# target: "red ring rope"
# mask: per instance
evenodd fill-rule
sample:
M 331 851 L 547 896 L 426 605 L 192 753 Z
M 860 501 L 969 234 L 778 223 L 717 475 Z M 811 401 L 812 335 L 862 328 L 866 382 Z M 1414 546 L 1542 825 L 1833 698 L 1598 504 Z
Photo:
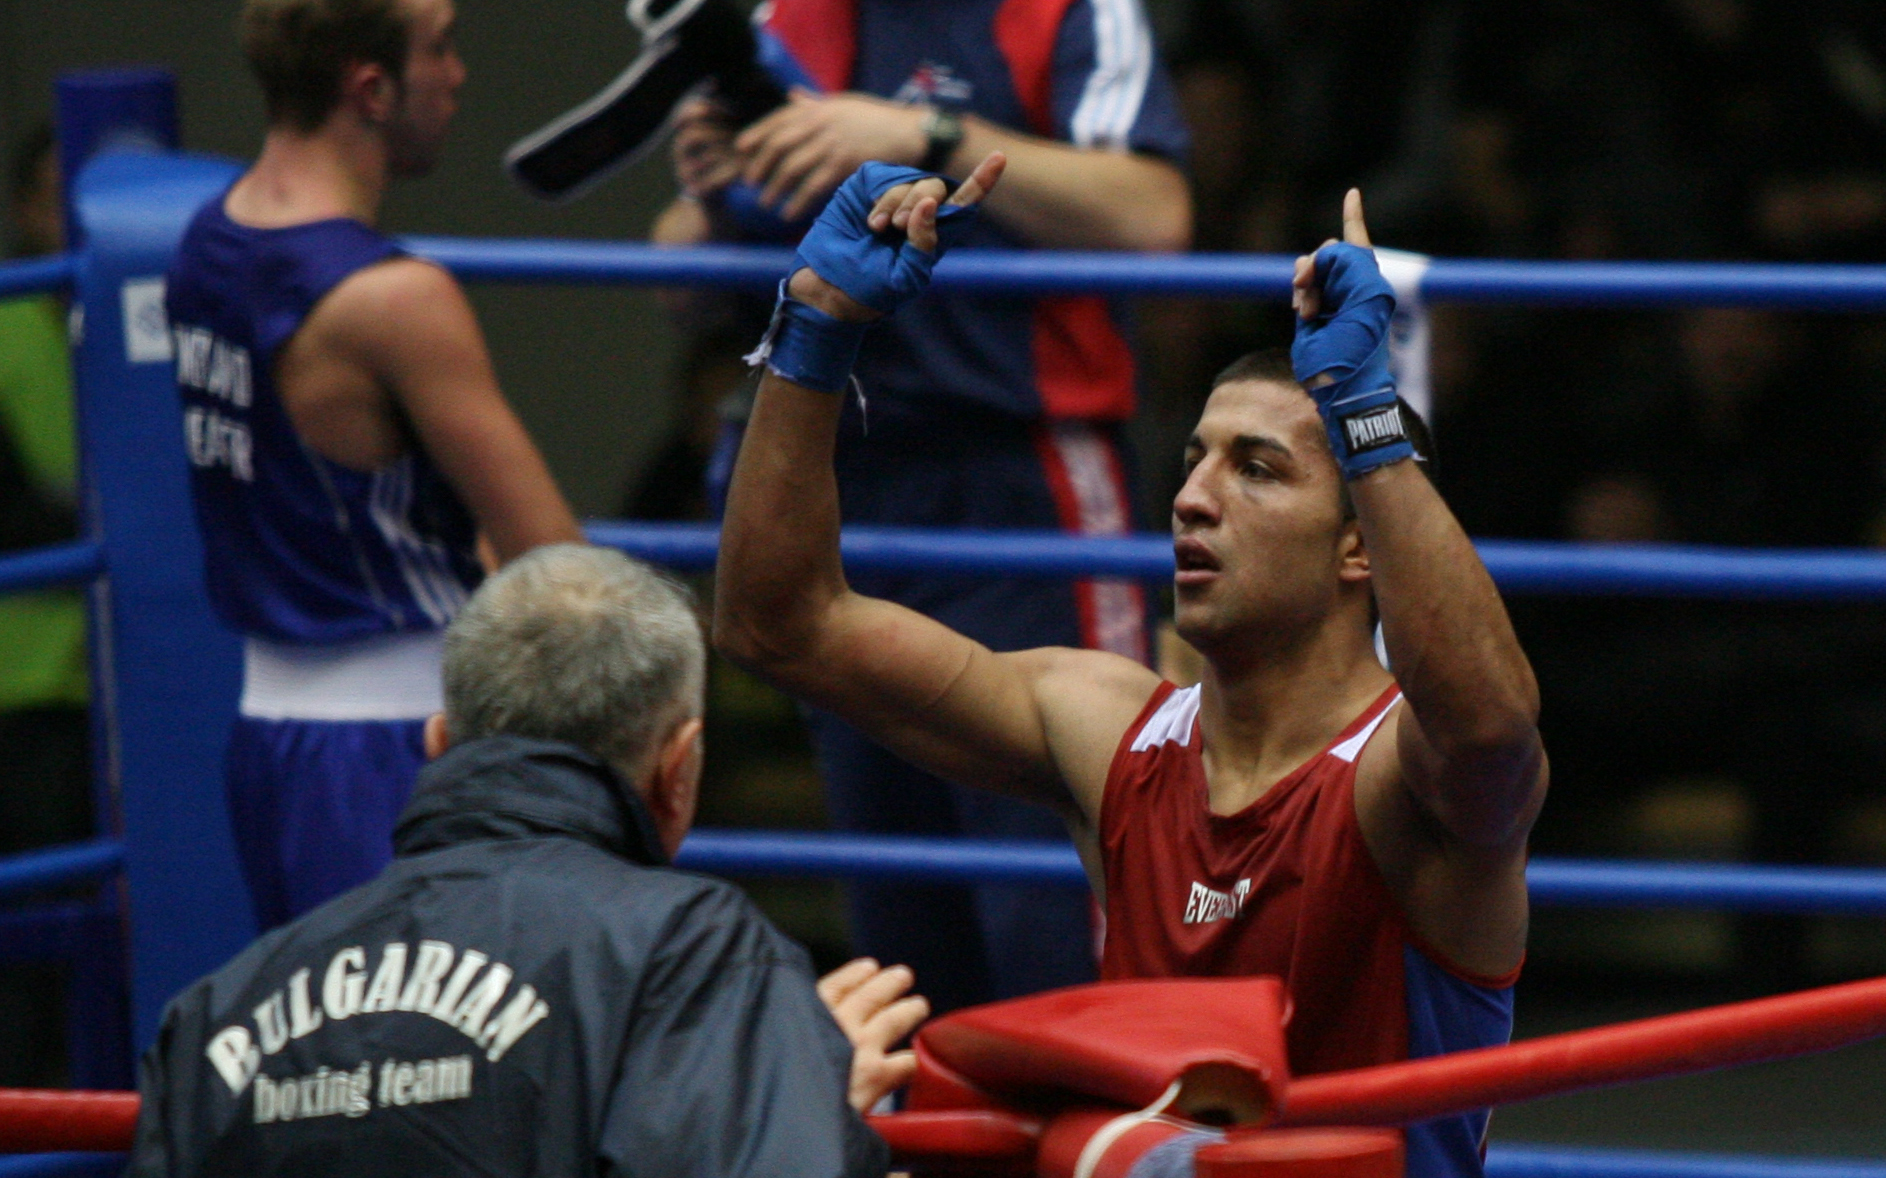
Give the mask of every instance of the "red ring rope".
M 1291 1084 L 1279 1125 L 1401 1125 L 1492 1106 L 1622 1082 L 1665 1077 L 1809 1054 L 1886 1035 L 1886 977 L 1530 1040 L 1510 1045 L 1306 1078 Z
M 1594 1087 L 1804 1055 L 1886 1035 L 1886 977 L 1548 1037 L 1506 1046 L 1306 1078 L 1292 1083 L 1279 1125 L 1398 1125 L 1480 1108 Z M 129 1149 L 139 1106 L 137 1093 L 0 1090 L 0 1152 Z M 1029 1129 L 985 1119 L 975 1125 L 977 1142 L 991 1156 L 1011 1151 Z M 939 1145 L 947 1117 L 912 1127 L 912 1144 Z
M 22 1089 L 0 1089 L 0 1152 L 15 1153 L 70 1151 L 123 1151 L 131 1148 L 140 1102 L 136 1092 L 47 1091 Z

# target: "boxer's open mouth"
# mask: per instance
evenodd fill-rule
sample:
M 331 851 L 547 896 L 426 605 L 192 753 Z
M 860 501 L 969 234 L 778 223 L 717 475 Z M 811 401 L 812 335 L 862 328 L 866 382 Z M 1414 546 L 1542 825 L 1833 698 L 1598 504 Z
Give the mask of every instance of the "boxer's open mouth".
M 1204 542 L 1193 537 L 1180 537 L 1174 541 L 1175 579 L 1179 584 L 1199 583 L 1210 579 L 1221 570 L 1220 562 Z

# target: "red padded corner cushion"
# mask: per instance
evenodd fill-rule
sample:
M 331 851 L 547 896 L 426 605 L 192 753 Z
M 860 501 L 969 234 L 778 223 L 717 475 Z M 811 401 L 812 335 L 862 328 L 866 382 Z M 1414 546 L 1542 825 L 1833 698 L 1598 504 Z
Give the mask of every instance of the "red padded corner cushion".
M 1245 1073 L 1268 1093 L 1273 1108 L 1281 1108 L 1289 1077 L 1282 1025 L 1287 997 L 1278 978 L 1222 978 L 1100 982 L 957 1011 L 926 1024 L 916 1037 L 921 1066 L 926 1057 L 932 1073 L 930 1085 L 916 1084 L 940 1102 L 928 1107 L 962 1107 L 975 1090 L 1002 1095 L 1019 1091 L 1058 1090 L 1138 1108 L 1150 1104 L 1189 1068 L 1203 1064 L 1221 1064 Z M 969 1090 L 947 1097 L 952 1085 Z

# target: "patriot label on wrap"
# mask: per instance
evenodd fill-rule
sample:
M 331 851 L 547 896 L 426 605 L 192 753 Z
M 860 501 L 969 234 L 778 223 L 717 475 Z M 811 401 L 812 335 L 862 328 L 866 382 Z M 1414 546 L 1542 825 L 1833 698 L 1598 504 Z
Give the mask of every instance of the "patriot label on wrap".
M 1353 455 L 1407 440 L 1398 404 L 1391 404 L 1378 409 L 1342 419 L 1342 424 L 1349 451 Z

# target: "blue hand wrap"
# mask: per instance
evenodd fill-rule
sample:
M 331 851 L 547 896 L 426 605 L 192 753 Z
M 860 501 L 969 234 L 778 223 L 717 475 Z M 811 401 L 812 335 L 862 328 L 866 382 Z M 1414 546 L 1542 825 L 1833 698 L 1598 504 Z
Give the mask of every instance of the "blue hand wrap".
M 771 372 L 804 387 L 830 393 L 842 392 L 849 380 L 868 323 L 842 321 L 788 296 L 790 276 L 805 266 L 861 304 L 889 315 L 927 288 L 933 266 L 951 242 L 959 238 L 976 211 L 973 206 L 941 206 L 937 213 L 938 247 L 934 255 L 913 248 L 901 231 L 871 232 L 867 218 L 878 197 L 893 187 L 930 177 L 931 173 L 874 162 L 865 164 L 836 191 L 800 245 L 787 280 L 781 282 L 773 318 L 759 346 L 745 358 L 749 364 L 765 363 Z
M 869 322 L 842 321 L 787 295 L 789 279 L 780 282 L 774 316 L 759 346 L 744 359 L 750 364 L 765 363 L 771 372 L 802 387 L 833 394 L 843 392 L 850 379 Z
M 1291 352 L 1296 379 L 1306 386 L 1318 375 L 1329 374 L 1334 382 L 1309 390 L 1326 425 L 1332 451 L 1346 479 L 1353 479 L 1381 466 L 1414 456 L 1389 368 L 1389 327 L 1395 307 L 1394 291 L 1381 274 L 1372 251 L 1354 244 L 1331 244 L 1318 251 L 1314 264 L 1322 292 L 1320 313 L 1311 320 L 1299 320 Z
M 975 215 L 975 206 L 942 205 L 937 214 L 938 247 L 934 256 L 915 249 L 897 229 L 874 234 L 868 226 L 868 216 L 877 199 L 890 188 L 928 178 L 932 174 L 913 168 L 871 162 L 863 165 L 835 191 L 819 218 L 800 244 L 792 268 L 807 267 L 860 303 L 888 315 L 926 289 L 935 263 L 962 235 Z

